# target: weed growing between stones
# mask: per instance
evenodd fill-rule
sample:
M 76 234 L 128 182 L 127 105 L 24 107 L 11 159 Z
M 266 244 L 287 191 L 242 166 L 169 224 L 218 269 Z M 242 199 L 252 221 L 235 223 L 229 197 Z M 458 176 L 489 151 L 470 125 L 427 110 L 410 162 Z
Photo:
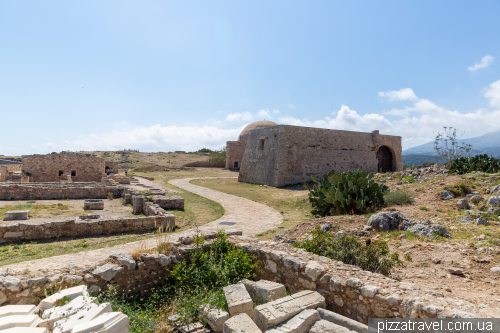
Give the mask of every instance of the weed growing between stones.
M 393 268 L 399 266 L 403 266 L 403 262 L 399 258 L 398 252 L 390 253 L 388 245 L 385 241 L 380 240 L 372 241 L 367 244 L 359 242 L 356 238 L 344 234 L 340 235 L 335 238 L 329 233 L 323 233 L 318 225 L 311 233 L 312 238 L 304 241 L 303 243 L 295 243 L 293 246 L 302 248 L 310 252 L 343 262 L 343 263 L 357 266 L 363 269 L 388 276 Z
M 228 310 L 222 287 L 236 283 L 244 279 L 251 279 L 255 277 L 254 273 L 258 265 L 256 259 L 230 244 L 224 232 L 218 232 L 218 238 L 209 246 L 203 245 L 204 237 L 198 237 L 197 246 L 191 254 L 191 261 L 177 264 L 169 273 L 168 278 L 161 286 L 154 288 L 146 295 L 128 296 L 124 294 L 120 294 L 112 287 L 98 296 L 100 302 L 111 302 L 114 311 L 121 311 L 131 319 L 129 328 L 131 332 L 169 331 L 165 322 L 168 314 L 174 313 L 178 315 L 183 322 L 187 323 L 199 320 L 200 307 L 206 304 Z
M 386 192 L 384 195 L 384 200 L 387 205 L 387 206 L 398 205 L 403 205 L 412 204 L 414 201 L 413 197 L 405 191 L 399 190 L 398 191 Z

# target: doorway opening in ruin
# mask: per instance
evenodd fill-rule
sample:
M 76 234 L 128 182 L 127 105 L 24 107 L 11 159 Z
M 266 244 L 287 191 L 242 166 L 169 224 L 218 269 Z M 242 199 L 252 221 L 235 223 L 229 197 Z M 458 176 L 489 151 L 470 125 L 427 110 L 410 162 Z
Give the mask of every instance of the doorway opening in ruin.
M 76 176 L 76 171 L 71 171 L 71 176 L 74 177 Z
M 262 150 L 264 149 L 265 138 L 260 138 L 259 141 L 259 149 Z
M 234 167 L 236 170 L 239 166 L 239 165 L 238 161 L 235 161 L 234 163 Z
M 378 165 L 378 172 L 380 173 L 391 172 L 392 170 L 392 161 L 393 159 L 392 154 L 389 148 L 385 146 L 381 146 L 378 151 L 376 157 L 377 157 Z
M 62 170 L 59 170 L 59 176 L 62 176 L 64 173 Z

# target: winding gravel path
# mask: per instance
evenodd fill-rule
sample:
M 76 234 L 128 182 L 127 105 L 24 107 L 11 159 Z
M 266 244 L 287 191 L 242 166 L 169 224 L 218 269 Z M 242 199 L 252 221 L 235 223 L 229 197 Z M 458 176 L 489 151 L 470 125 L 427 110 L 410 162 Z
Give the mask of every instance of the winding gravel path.
M 217 202 L 225 208 L 225 214 L 219 219 L 199 227 L 201 232 L 216 231 L 222 229 L 235 229 L 242 230 L 244 236 L 252 236 L 277 227 L 282 223 L 282 215 L 274 209 L 262 204 L 243 198 L 202 187 L 190 183 L 191 180 L 204 178 L 185 178 L 170 180 L 169 183 L 183 189 Z M 7 271 L 14 272 L 35 273 L 41 270 L 65 271 L 69 269 L 83 269 L 94 266 L 99 262 L 107 258 L 111 253 L 124 252 L 132 253 L 142 248 L 153 248 L 156 244 L 157 238 L 152 238 L 146 240 L 93 250 L 34 260 L 0 267 L 0 274 Z M 170 234 L 169 241 L 174 241 L 180 237 L 194 234 L 196 229 L 190 229 L 181 232 Z M 140 178 L 141 183 L 146 181 Z

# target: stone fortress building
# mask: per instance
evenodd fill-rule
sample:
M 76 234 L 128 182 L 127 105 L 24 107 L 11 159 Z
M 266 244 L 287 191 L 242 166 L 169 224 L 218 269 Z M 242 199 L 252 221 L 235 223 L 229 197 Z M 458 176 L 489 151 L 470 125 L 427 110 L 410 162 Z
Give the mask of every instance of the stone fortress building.
M 238 180 L 242 182 L 279 187 L 311 181 L 311 175 L 319 177 L 333 169 L 337 172 L 344 172 L 361 169 L 374 173 L 381 172 L 401 171 L 403 167 L 401 156 L 402 152 L 401 136 L 380 135 L 378 130 L 370 133 L 346 131 L 275 124 L 276 123 L 264 121 L 251 124 L 246 127 L 240 135 L 239 141 L 231 141 L 227 143 L 226 151 L 227 155 L 226 168 L 240 170 Z

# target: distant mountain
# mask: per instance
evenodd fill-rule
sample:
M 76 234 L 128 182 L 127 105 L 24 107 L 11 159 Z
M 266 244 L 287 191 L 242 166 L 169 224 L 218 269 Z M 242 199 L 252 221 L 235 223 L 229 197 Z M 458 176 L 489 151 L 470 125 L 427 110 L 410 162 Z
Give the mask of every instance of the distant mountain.
M 460 140 L 459 141 L 460 143 L 471 144 L 473 149 L 473 155 L 487 153 L 488 155 L 500 153 L 500 130 L 491 132 L 478 137 Z M 412 154 L 437 155 L 434 149 L 434 141 L 417 146 L 407 149 L 403 151 L 403 155 Z M 486 152 L 488 151 L 492 151 L 494 153 Z

